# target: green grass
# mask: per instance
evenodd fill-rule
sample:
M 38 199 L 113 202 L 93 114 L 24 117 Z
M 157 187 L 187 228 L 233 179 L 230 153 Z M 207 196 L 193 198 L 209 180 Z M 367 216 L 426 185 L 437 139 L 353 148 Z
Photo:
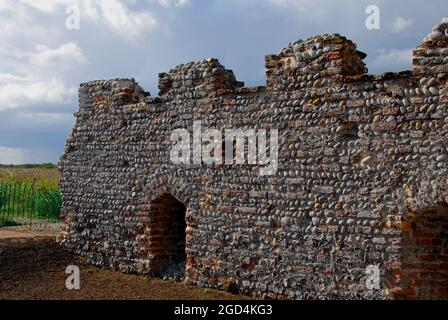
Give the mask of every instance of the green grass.
M 36 168 L 12 167 L 0 166 L 0 183 L 33 183 L 40 187 L 44 187 L 50 189 L 58 188 L 59 180 L 59 173 L 58 169 L 53 167 L 49 168 Z
M 46 163 L 42 164 L 32 164 L 14 165 L 0 164 L 0 169 L 57 169 L 57 166 L 51 163 Z
M 62 199 L 59 190 L 56 188 L 48 188 L 32 184 L 14 183 L 0 183 L 0 218 L 24 217 L 29 218 L 38 218 L 52 220 L 57 220 L 60 214 L 62 202 Z
M 59 176 L 59 171 L 53 164 L 44 164 L 42 165 L 24 165 L 18 166 L 0 165 L 0 218 L 9 219 L 14 217 L 25 218 L 39 218 L 54 221 L 58 220 L 60 213 L 62 201 L 58 186 Z
M 12 220 L 4 220 L 0 219 L 0 228 L 5 227 L 9 227 L 18 226 L 22 225 L 22 224 Z

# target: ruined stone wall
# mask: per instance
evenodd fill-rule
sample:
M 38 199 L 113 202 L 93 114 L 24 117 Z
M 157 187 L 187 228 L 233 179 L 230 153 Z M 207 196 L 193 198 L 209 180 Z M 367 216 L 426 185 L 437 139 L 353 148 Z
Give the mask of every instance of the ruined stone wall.
M 447 204 L 448 98 L 448 22 L 445 18 L 414 52 L 414 71 L 369 76 L 362 60 L 365 56 L 352 42 L 337 34 L 319 36 L 293 43 L 276 55 L 266 56 L 267 87 L 247 88 L 215 59 L 181 65 L 160 76 L 160 96 L 151 98 L 132 80 L 93 81 L 81 85 L 77 121 L 61 160 L 61 185 L 67 229 L 58 240 L 93 264 L 122 271 L 155 274 L 156 246 L 162 243 L 151 239 L 157 231 L 161 208 L 171 205 L 166 201 L 168 193 L 185 206 L 186 280 L 195 285 L 232 290 L 263 297 L 379 299 L 419 295 L 420 286 L 404 281 L 412 266 L 404 265 L 418 240 L 413 241 L 415 229 L 410 221 L 417 211 Z M 191 129 L 197 119 L 207 128 L 279 129 L 279 168 L 275 175 L 261 176 L 257 165 L 175 165 L 170 161 L 171 133 L 178 128 Z M 366 268 L 370 265 L 378 265 L 381 271 L 381 289 L 369 290 L 366 286 Z M 441 231 L 437 259 L 448 261 L 447 239 Z M 447 297 L 448 277 L 445 268 L 437 287 L 438 297 Z M 425 285 L 425 294 L 434 289 Z

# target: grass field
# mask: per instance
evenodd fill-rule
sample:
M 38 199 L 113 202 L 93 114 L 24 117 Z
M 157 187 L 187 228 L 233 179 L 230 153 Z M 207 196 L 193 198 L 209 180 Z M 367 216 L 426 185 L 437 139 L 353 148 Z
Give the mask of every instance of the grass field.
M 62 200 L 58 189 L 59 172 L 56 166 L 49 164 L 41 165 L 24 165 L 18 166 L 0 165 L 0 227 L 6 225 L 13 223 L 14 218 L 41 218 L 51 220 L 57 220 L 60 213 L 61 202 Z
M 31 183 L 34 181 L 38 186 L 42 186 L 50 188 L 58 188 L 59 172 L 56 166 L 48 164 L 42 165 L 32 165 L 14 166 L 10 166 L 0 165 L 0 183 Z
M 8 220 L 4 219 L 4 220 L 0 218 L 0 228 L 5 227 L 10 227 L 17 226 L 21 225 L 21 224 L 13 220 Z

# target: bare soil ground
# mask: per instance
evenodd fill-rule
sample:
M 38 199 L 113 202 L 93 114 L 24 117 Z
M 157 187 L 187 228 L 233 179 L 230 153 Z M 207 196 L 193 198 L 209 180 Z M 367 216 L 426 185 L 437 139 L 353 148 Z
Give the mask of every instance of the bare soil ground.
M 4 230 L 0 228 L 0 240 L 6 239 L 33 238 L 38 237 L 36 238 L 47 237 L 53 237 L 55 233 L 49 232 L 34 232 L 36 231 L 30 232 L 29 231 L 22 229 L 23 230 L 16 228 L 5 228 Z M 0 243 L 0 248 L 2 247 L 2 243 Z
M 53 300 L 96 300 L 101 299 L 114 300 L 118 299 L 133 300 L 233 300 L 248 299 L 248 297 L 234 295 L 224 292 L 200 288 L 188 287 L 183 283 L 133 275 L 127 275 L 108 270 L 104 270 L 85 264 L 82 259 L 71 254 L 62 249 L 55 241 L 55 233 L 8 229 L 0 229 L 0 299 Z M 80 267 L 81 277 L 81 289 L 71 291 L 65 288 L 66 275 L 65 270 L 68 265 L 76 265 Z

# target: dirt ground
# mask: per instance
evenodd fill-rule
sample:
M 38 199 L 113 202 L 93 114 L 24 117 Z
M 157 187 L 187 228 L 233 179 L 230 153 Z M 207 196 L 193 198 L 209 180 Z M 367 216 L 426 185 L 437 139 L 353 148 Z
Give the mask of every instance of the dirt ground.
M 8 230 L 0 229 L 0 299 L 41 300 L 96 300 L 100 299 L 113 300 L 119 299 L 132 300 L 232 300 L 248 299 L 248 297 L 233 295 L 229 293 L 207 289 L 188 287 L 183 283 L 133 275 L 127 275 L 108 270 L 103 270 L 83 263 L 82 259 L 68 253 L 55 243 L 55 233 Z M 68 265 L 79 265 L 81 276 L 81 289 L 71 291 L 65 288 L 66 275 L 65 270 Z
M 53 237 L 55 233 L 49 232 L 30 232 L 25 230 L 21 230 L 16 228 L 3 228 L 5 229 L 0 229 L 0 240 L 5 239 L 13 239 L 24 238 L 43 237 Z M 1 248 L 1 244 L 0 242 L 0 246 Z

